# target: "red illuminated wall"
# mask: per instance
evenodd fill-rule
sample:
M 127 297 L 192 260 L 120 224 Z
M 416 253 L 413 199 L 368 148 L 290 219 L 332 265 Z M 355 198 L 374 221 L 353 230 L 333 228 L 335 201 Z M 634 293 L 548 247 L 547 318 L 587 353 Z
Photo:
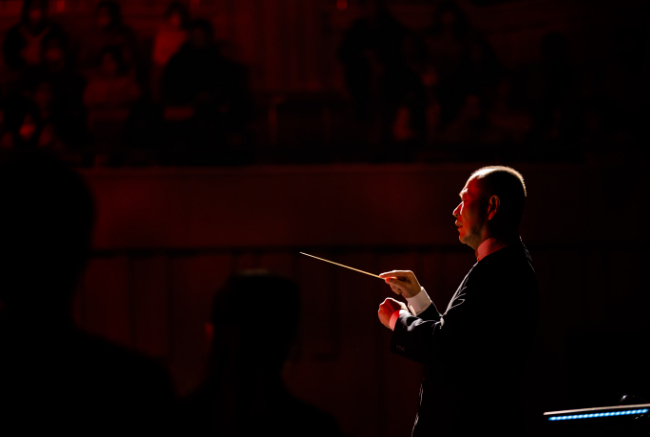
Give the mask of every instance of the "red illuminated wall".
M 391 436 L 408 434 L 416 408 L 420 367 L 388 352 L 389 333 L 377 322 L 376 307 L 390 293 L 382 282 L 297 255 L 301 249 L 376 273 L 396 268 L 413 269 L 438 305 L 443 307 L 474 260 L 472 251 L 458 244 L 451 213 L 458 201 L 457 194 L 476 165 L 414 166 L 290 167 L 227 169 L 99 169 L 85 173 L 97 199 L 96 255 L 91 263 L 76 310 L 81 324 L 92 331 L 162 359 L 170 367 L 180 393 L 188 393 L 200 380 L 206 349 L 203 331 L 212 294 L 231 272 L 246 268 L 268 268 L 297 279 L 302 288 L 303 306 L 300 360 L 289 365 L 285 379 L 294 393 L 334 415 L 349 436 Z M 647 167 L 635 169 L 590 165 L 528 166 L 516 166 L 526 178 L 530 195 L 521 233 L 532 252 L 542 293 L 542 325 L 526 384 L 526 398 L 531 411 L 562 408 L 566 402 L 565 335 L 570 328 L 603 326 L 636 329 L 647 328 L 648 299 L 640 276 L 647 261 L 647 209 L 641 201 L 650 180 Z

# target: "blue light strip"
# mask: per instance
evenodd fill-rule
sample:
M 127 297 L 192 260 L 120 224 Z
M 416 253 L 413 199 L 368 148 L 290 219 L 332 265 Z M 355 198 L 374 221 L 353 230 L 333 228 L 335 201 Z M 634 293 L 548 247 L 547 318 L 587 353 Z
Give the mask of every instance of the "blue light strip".
M 587 419 L 605 417 L 620 416 L 631 415 L 635 415 L 648 413 L 650 409 L 644 407 L 643 409 L 625 410 L 614 411 L 598 413 L 581 414 L 573 415 L 553 416 L 548 419 L 550 421 L 575 420 L 578 419 Z

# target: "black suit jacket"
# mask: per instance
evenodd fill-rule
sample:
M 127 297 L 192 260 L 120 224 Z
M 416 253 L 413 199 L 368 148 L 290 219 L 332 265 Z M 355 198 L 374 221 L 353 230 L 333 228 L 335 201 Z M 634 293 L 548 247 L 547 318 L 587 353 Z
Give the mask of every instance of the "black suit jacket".
M 418 316 L 401 314 L 396 324 L 391 343 L 391 351 L 425 364 L 418 414 L 413 429 L 413 436 L 458 436 L 483 435 L 490 431 L 498 431 L 500 435 L 520 435 L 521 419 L 519 403 L 519 380 L 537 328 L 539 300 L 537 282 L 529 253 L 523 243 L 519 242 L 492 253 L 473 266 L 454 295 L 444 313 L 440 314 L 433 304 Z

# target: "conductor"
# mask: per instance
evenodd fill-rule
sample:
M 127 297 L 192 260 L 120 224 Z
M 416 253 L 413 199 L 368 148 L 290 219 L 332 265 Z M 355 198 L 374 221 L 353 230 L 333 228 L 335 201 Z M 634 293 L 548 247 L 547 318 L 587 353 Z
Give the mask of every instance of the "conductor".
M 510 167 L 494 166 L 479 169 L 472 174 L 460 193 L 461 202 L 453 212 L 460 242 L 475 250 L 477 261 L 465 277 L 444 311 L 438 311 L 412 271 L 397 270 L 381 274 L 394 292 L 406 298 L 407 304 L 388 298 L 379 307 L 378 315 L 382 324 L 392 330 L 391 351 L 405 357 L 425 364 L 418 412 L 411 436 L 470 436 L 494 434 L 501 436 L 523 435 L 519 396 L 519 381 L 537 326 L 539 301 L 537 282 L 529 253 L 519 237 L 518 228 L 523 212 L 526 190 L 522 175 Z

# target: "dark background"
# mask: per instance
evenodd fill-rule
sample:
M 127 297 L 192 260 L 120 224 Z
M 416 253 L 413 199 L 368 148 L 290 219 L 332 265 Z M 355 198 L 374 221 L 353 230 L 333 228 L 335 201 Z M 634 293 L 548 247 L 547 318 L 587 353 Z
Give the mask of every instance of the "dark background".
M 203 334 L 212 295 L 231 273 L 242 269 L 267 268 L 299 281 L 304 303 L 298 356 L 286 367 L 285 380 L 294 394 L 332 414 L 349 436 L 408 436 L 416 410 L 421 367 L 388 353 L 390 334 L 376 319 L 377 306 L 390 292 L 380 281 L 299 256 L 301 250 L 376 273 L 392 269 L 412 269 L 439 308 L 444 306 L 474 261 L 473 252 L 458 243 L 451 214 L 468 175 L 481 165 L 508 164 L 519 170 L 527 181 L 529 197 L 520 235 L 531 250 L 541 290 L 540 327 L 523 386 L 530 435 L 542 435 L 541 412 L 616 404 L 622 394 L 633 393 L 650 398 L 646 353 L 649 299 L 645 270 L 649 261 L 647 126 L 647 15 L 642 1 L 460 1 L 470 23 L 492 46 L 506 77 L 529 87 L 542 63 L 541 40 L 551 31 L 565 36 L 574 92 L 591 81 L 601 90 L 594 132 L 541 144 L 528 139 L 505 143 L 477 140 L 450 141 L 438 127 L 406 157 L 397 144 L 375 145 L 372 129 L 355 123 L 337 51 L 346 29 L 364 13 L 365 2 L 317 0 L 193 0 L 187 3 L 193 16 L 207 17 L 214 25 L 217 39 L 231 43 L 232 57 L 248 68 L 254 111 L 247 125 L 246 141 L 214 145 L 207 154 L 175 147 L 134 147 L 121 132 L 129 111 L 88 111 L 89 142 L 61 154 L 87 177 L 98 204 L 95 250 L 76 302 L 76 317 L 81 327 L 159 359 L 168 366 L 180 395 L 188 394 L 201 380 L 208 346 Z M 51 0 L 51 18 L 64 26 L 71 36 L 73 51 L 93 22 L 94 1 Z M 125 22 L 134 29 L 146 54 L 167 2 L 141 0 L 122 3 Z M 396 0 L 387 2 L 396 19 L 415 32 L 426 30 L 437 2 Z M 18 20 L 21 1 L 0 0 L 0 29 L 5 31 Z M 631 74 L 621 66 L 620 52 L 628 47 L 641 66 Z M 633 123 L 624 118 L 611 132 L 601 126 L 620 115 L 634 114 Z M 531 106 L 512 106 L 514 112 L 532 123 Z

